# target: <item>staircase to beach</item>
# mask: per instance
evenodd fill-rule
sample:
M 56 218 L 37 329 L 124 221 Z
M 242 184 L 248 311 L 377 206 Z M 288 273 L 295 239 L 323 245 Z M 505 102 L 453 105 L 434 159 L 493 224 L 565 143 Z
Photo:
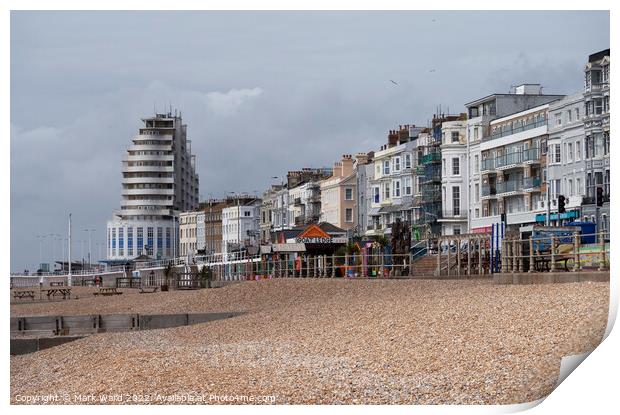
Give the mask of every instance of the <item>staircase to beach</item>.
M 434 276 L 437 266 L 437 259 L 436 255 L 424 255 L 414 261 L 412 265 L 412 270 L 411 275 L 414 277 L 423 277 Z

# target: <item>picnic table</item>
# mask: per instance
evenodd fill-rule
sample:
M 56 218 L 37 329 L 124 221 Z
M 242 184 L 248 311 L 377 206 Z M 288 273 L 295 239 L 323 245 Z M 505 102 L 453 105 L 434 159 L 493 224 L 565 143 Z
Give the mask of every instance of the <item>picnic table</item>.
M 14 293 L 14 298 L 17 299 L 22 299 L 26 297 L 30 297 L 34 302 L 35 296 L 35 291 L 33 290 L 15 290 Z
M 47 289 L 43 289 L 42 292 L 46 292 L 46 294 L 48 298 L 48 300 L 52 297 L 58 296 L 62 296 L 64 300 L 71 297 L 71 288 L 51 288 L 51 287 Z
M 158 291 L 159 287 L 157 286 L 143 286 L 145 287 L 140 287 L 139 293 L 154 293 Z
M 60 281 L 56 282 L 50 282 L 50 286 L 64 286 L 65 284 L 64 282 Z
M 116 287 L 103 287 L 105 288 L 100 288 L 98 292 L 92 294 L 96 296 L 99 295 L 103 296 L 120 295 L 124 293 L 120 291 L 118 291 Z

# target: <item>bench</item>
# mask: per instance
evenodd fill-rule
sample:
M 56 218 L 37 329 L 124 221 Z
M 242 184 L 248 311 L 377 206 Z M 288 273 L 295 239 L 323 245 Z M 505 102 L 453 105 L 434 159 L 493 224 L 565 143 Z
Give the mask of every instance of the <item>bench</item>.
M 120 291 L 117 291 L 116 287 L 113 287 L 109 288 L 100 288 L 98 292 L 92 294 L 96 296 L 99 295 L 103 296 L 120 295 L 124 293 Z
M 555 264 L 564 262 L 563 267 L 565 271 L 569 271 L 568 266 L 568 262 L 574 260 L 573 248 L 573 244 L 561 244 L 556 248 L 555 259 Z M 540 252 L 541 257 L 534 257 L 534 269 L 537 271 L 550 271 L 551 258 L 550 254 L 550 250 Z
M 56 295 L 64 297 L 62 298 L 64 299 L 71 298 L 71 288 L 51 288 L 47 289 L 44 289 L 40 291 L 45 292 L 46 292 L 46 296 L 48 297 L 48 301 L 51 297 L 55 297 Z
M 60 281 L 56 282 L 50 282 L 50 287 L 57 286 L 64 286 L 65 284 L 64 282 Z
M 33 290 L 20 290 L 18 291 L 14 291 L 14 298 L 17 299 L 22 299 L 26 297 L 30 297 L 33 301 L 35 298 L 35 291 Z
M 154 293 L 158 291 L 159 287 L 157 286 L 146 286 L 140 288 L 139 293 Z

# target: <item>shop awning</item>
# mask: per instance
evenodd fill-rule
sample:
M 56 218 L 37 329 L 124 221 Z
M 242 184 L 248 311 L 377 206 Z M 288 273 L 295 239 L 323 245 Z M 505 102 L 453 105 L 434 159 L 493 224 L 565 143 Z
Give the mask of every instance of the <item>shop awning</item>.
M 378 208 L 371 208 L 368 214 L 370 216 L 378 216 L 379 214 L 380 208 L 376 207 Z
M 286 243 L 284 244 L 274 244 L 270 246 L 272 246 L 273 252 L 305 252 L 306 248 L 305 244 L 301 243 Z

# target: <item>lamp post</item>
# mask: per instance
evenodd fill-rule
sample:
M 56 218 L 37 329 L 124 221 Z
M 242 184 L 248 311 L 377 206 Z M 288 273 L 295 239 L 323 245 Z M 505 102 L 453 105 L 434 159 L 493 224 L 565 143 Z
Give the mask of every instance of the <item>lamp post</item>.
M 89 270 L 91 267 L 91 232 L 95 232 L 95 229 L 84 229 L 84 231 L 88 233 L 88 264 Z

